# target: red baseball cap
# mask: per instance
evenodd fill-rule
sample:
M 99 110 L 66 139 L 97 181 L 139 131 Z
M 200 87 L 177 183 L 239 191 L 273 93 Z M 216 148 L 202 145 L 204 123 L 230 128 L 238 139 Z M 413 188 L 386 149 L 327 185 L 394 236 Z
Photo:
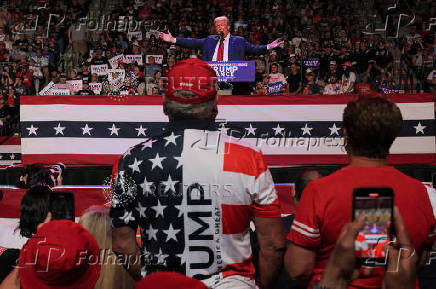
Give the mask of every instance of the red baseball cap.
M 200 281 L 186 276 L 176 272 L 157 272 L 147 276 L 147 277 L 136 283 L 135 289 L 171 289 L 175 288 L 182 289 L 206 289 L 208 288 L 204 283 Z
M 347 62 L 343 63 L 343 67 L 344 66 L 352 67 L 352 63 L 349 61 L 345 61 Z
M 26 289 L 92 289 L 99 278 L 100 274 L 100 252 L 98 244 L 91 234 L 79 224 L 73 222 L 68 220 L 56 220 L 43 224 L 38 231 L 24 246 L 20 253 L 19 264 L 19 272 L 21 288 Z
M 217 77 L 215 71 L 205 62 L 197 58 L 191 58 L 177 62 L 168 74 L 168 79 L 166 96 L 173 101 L 186 104 L 192 104 L 205 102 L 215 98 L 217 93 L 216 89 Z M 197 96 L 187 98 L 173 94 L 177 91 L 193 91 Z

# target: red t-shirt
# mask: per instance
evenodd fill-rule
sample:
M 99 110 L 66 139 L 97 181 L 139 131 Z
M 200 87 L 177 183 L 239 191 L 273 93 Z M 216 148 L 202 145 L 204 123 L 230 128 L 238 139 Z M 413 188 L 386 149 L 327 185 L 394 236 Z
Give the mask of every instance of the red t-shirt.
M 287 238 L 292 242 L 302 247 L 316 249 L 316 261 L 313 270 L 312 282 L 319 279 L 334 248 L 338 237 L 343 226 L 352 220 L 352 203 L 353 189 L 359 187 L 392 187 L 394 192 L 394 203 L 399 209 L 404 219 L 405 224 L 413 245 L 420 252 L 423 247 L 433 242 L 432 234 L 435 226 L 435 221 L 430 201 L 425 187 L 421 182 L 406 175 L 392 167 L 385 166 L 379 167 L 354 167 L 348 166 L 326 177 L 310 182 L 304 191 L 296 213 L 295 219 Z M 383 277 L 383 270 L 374 270 L 372 276 L 356 279 L 349 288 L 380 288 Z

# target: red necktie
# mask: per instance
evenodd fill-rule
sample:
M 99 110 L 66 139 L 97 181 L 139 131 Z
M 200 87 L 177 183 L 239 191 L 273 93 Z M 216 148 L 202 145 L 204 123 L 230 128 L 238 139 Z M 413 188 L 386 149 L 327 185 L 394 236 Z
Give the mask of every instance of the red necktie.
M 224 39 L 221 39 L 220 42 L 220 44 L 218 49 L 217 58 L 216 60 L 219 61 L 223 61 L 224 47 Z

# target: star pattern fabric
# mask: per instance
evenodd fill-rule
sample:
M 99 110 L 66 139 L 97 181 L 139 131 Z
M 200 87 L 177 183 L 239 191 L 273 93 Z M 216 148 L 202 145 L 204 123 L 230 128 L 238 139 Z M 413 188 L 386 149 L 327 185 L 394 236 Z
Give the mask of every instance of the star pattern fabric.
M 73 122 L 69 121 L 59 122 L 46 121 L 44 122 L 22 122 L 22 135 L 28 138 L 55 137 L 96 138 L 148 138 L 151 136 L 161 135 L 164 130 L 167 123 L 161 122 L 149 123 L 107 122 Z M 342 121 L 283 121 L 279 122 L 275 121 L 266 121 L 260 122 L 246 121 L 244 122 L 229 122 L 217 124 L 217 128 L 221 133 L 243 138 L 276 137 L 301 137 L 305 138 L 324 137 L 342 137 Z M 398 137 L 418 137 L 433 136 L 436 128 L 434 121 L 431 119 L 418 121 L 414 120 L 403 120 L 403 130 Z M 170 132 L 164 136 L 164 145 L 170 148 L 180 145 L 180 136 Z M 148 147 L 152 147 L 154 140 L 143 143 L 144 149 Z
M 221 125 L 217 124 L 213 129 L 181 128 L 175 126 L 146 128 L 147 136 L 143 142 L 127 150 L 118 163 L 118 169 L 113 188 L 112 205 L 110 213 L 114 227 L 130 226 L 135 230 L 141 228 L 141 249 L 143 253 L 143 271 L 146 275 L 159 270 L 170 270 L 198 278 L 213 279 L 220 270 L 216 262 L 229 246 L 221 247 L 218 254 L 216 247 L 222 238 L 231 243 L 231 238 L 224 238 L 222 225 L 224 218 L 230 218 L 227 224 L 235 223 L 235 217 L 228 217 L 232 209 L 225 211 L 220 204 L 225 199 L 213 199 L 209 193 L 206 201 L 203 184 L 212 184 L 210 178 L 205 180 L 203 176 L 210 176 L 214 179 L 216 170 L 226 170 L 213 164 L 222 164 L 229 155 L 217 150 L 208 148 L 203 142 L 192 137 L 206 136 L 211 145 L 216 146 L 214 135 L 220 135 L 227 131 L 236 131 L 248 138 L 254 138 L 266 132 L 274 138 L 289 137 L 342 137 L 342 125 L 341 121 L 327 122 L 276 122 L 238 122 Z M 247 193 L 247 187 L 263 192 L 248 192 L 253 195 L 246 198 L 238 196 L 238 202 L 228 202 L 226 209 L 234 205 L 247 206 L 247 214 L 254 214 L 251 201 L 262 199 L 262 210 L 269 206 L 274 217 L 280 216 L 279 208 L 276 213 L 272 205 L 277 198 L 270 173 L 254 178 L 239 177 L 244 174 L 243 169 L 237 167 L 240 159 L 244 156 L 246 147 L 241 145 L 241 152 L 231 157 L 228 168 L 231 174 L 218 173 L 217 176 L 232 175 L 232 180 L 216 178 L 226 184 L 233 182 L 245 187 L 236 187 L 241 194 Z M 140 133 L 141 124 L 137 123 L 124 127 L 118 123 L 81 123 L 79 133 L 86 132 L 108 138 L 117 138 L 115 128 L 120 136 L 130 130 L 134 138 Z M 416 122 L 410 122 L 408 130 L 402 133 L 423 135 L 415 132 L 419 129 L 426 133 L 434 128 L 428 123 L 421 120 L 421 125 Z M 238 243 L 226 257 L 231 259 L 236 250 L 241 253 L 246 251 L 238 247 L 249 242 L 249 235 L 247 240 L 238 239 Z M 227 230 L 227 234 L 238 234 L 240 239 L 248 230 L 240 227 Z M 250 263 L 249 256 L 240 256 L 240 267 Z M 67 136 L 72 130 L 63 121 L 59 126 L 66 127 L 63 134 Z M 264 165 L 259 165 L 254 161 L 255 172 L 249 172 L 256 175 Z M 39 127 L 38 134 L 46 131 L 38 122 L 32 127 Z M 59 123 L 52 123 L 50 129 L 53 135 Z M 199 271 L 200 265 L 206 268 L 204 277 Z M 251 181 L 265 182 L 260 184 L 246 184 Z M 241 199 L 248 200 L 247 204 L 239 205 Z M 148 138 L 153 135 L 159 130 L 159 137 Z M 232 200 L 231 195 L 222 194 L 228 200 Z M 218 223 L 213 222 L 218 215 Z M 255 196 L 257 194 L 261 195 L 260 199 Z M 231 139 L 226 136 L 221 139 Z M 262 156 L 253 159 L 260 160 Z M 114 133 L 110 136 L 112 128 Z
M 166 131 L 158 137 L 146 140 L 130 149 L 123 155 L 119 163 L 118 174 L 113 187 L 113 192 L 111 212 L 114 227 L 129 225 L 135 230 L 140 225 L 142 236 L 143 263 L 145 264 L 143 271 L 147 274 L 159 270 L 184 271 L 185 265 L 181 265 L 179 256 L 185 251 L 184 232 L 184 215 L 181 211 L 183 197 L 178 184 L 182 182 L 182 172 L 183 164 L 181 159 L 183 140 L 183 131 Z M 146 131 L 145 126 L 135 125 L 135 135 L 145 135 Z M 116 132 L 123 132 L 115 122 L 108 127 L 115 137 Z M 136 191 L 135 199 L 131 198 L 129 186 L 133 186 Z

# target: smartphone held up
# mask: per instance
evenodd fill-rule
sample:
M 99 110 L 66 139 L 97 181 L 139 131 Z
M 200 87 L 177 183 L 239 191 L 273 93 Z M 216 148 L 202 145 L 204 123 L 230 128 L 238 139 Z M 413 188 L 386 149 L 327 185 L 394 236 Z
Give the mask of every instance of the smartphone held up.
M 393 234 L 393 220 L 394 194 L 392 188 L 384 187 L 364 187 L 360 188 L 356 188 L 353 193 L 353 220 L 361 215 L 365 215 L 366 219 L 364 228 L 359 233 L 356 238 L 355 245 L 357 264 L 371 267 L 384 266 L 386 262 L 386 246 L 391 242 Z

